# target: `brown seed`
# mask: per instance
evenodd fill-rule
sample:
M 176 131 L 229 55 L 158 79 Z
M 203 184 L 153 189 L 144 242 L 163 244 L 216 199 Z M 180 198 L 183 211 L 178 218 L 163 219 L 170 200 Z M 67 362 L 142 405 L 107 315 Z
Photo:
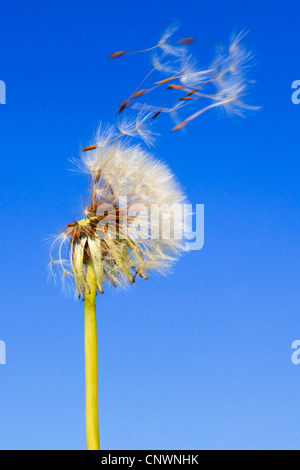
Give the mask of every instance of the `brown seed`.
M 199 87 L 197 88 L 196 88 L 188 93 L 187 96 L 190 96 L 196 92 L 201 88 Z
M 74 228 L 70 227 L 66 229 L 64 233 L 68 236 L 72 234 L 73 230 L 73 229 Z
M 168 84 L 168 89 L 176 89 L 180 90 L 184 88 L 182 85 L 170 84 L 169 86 Z
M 182 38 L 177 42 L 180 44 L 188 45 L 192 44 L 195 40 L 194 38 L 190 37 L 186 38 Z
M 113 59 L 121 57 L 125 55 L 126 53 L 126 51 L 118 51 L 114 53 L 109 56 L 109 59 Z
M 101 171 L 98 171 L 95 177 L 95 183 L 99 183 L 98 182 L 100 179 L 101 175 Z
M 98 146 L 92 145 L 93 146 L 89 146 L 83 149 L 83 153 L 84 152 L 96 149 L 97 147 L 98 149 Z
M 194 99 L 191 97 L 184 97 L 180 98 L 180 101 L 188 101 Z
M 174 76 L 169 78 L 156 82 L 154 83 L 157 84 L 157 85 L 165 83 L 176 79 L 176 76 Z
M 128 101 L 124 101 L 119 109 L 118 114 L 122 113 L 124 110 L 128 105 L 129 101 L 127 100 Z
M 152 120 L 156 119 L 160 114 L 162 112 L 163 108 L 160 109 L 160 110 L 155 113 L 152 117 Z
M 187 125 L 188 121 L 184 121 L 182 122 L 173 128 L 172 131 L 173 132 L 177 131 L 181 129 L 186 125 Z
M 146 93 L 148 92 L 146 91 L 148 90 L 144 89 L 142 90 L 141 90 L 135 93 L 130 97 L 133 98 L 134 98 L 142 96 Z

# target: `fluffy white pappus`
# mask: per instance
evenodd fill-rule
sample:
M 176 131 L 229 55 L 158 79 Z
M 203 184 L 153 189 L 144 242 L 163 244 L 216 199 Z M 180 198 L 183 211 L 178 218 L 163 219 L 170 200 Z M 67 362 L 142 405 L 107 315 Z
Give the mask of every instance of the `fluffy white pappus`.
M 177 31 L 179 25 L 170 26 L 162 36 L 158 44 L 159 49 L 152 53 L 152 62 L 155 69 L 165 74 L 170 75 L 181 75 L 186 73 L 190 67 L 194 66 L 195 59 L 191 55 L 189 52 L 189 48 L 185 45 L 181 44 L 171 45 L 168 41 L 173 34 Z
M 150 128 L 150 121 L 153 115 L 152 107 L 143 105 L 140 110 L 137 116 L 131 117 L 124 116 L 122 120 L 118 119 L 117 126 L 122 136 L 127 136 L 133 138 L 139 138 L 144 141 L 146 145 L 150 147 L 154 145 L 155 140 L 158 134 L 153 132 Z
M 184 206 L 187 202 L 187 199 L 170 169 L 139 146 L 129 146 L 125 143 L 117 142 L 103 151 L 97 150 L 92 157 L 93 165 L 101 174 L 103 178 L 110 186 L 114 195 L 120 198 L 127 198 L 129 205 L 128 209 L 133 211 L 145 208 L 146 214 L 140 214 L 128 228 L 129 236 L 135 239 L 141 246 L 146 265 L 160 268 L 168 266 L 180 252 L 185 250 L 184 237 L 185 229 L 183 213 Z M 170 237 L 163 233 L 162 220 L 171 228 Z M 174 233 L 183 235 L 181 239 L 175 239 Z M 173 215 L 174 209 L 179 211 L 178 218 Z M 154 240 L 153 236 L 159 237 Z M 133 203 L 130 208 L 131 200 Z
M 107 124 L 103 124 L 101 123 L 98 128 L 96 133 L 95 140 L 96 145 L 101 148 L 107 145 L 117 137 L 117 131 L 115 126 L 113 125 Z
M 253 54 L 245 49 L 242 42 L 247 33 L 243 30 L 240 34 L 231 36 L 228 46 L 223 45 L 217 47 L 216 56 L 210 66 L 201 66 L 198 61 L 190 52 L 189 47 L 183 46 L 178 49 L 179 53 L 173 53 L 172 48 L 167 47 L 156 49 L 152 56 L 153 68 L 167 75 L 166 79 L 156 82 L 158 86 L 168 83 L 167 88 L 178 90 L 173 94 L 177 98 L 179 89 L 188 94 L 179 98 L 186 108 L 191 107 L 197 103 L 203 103 L 199 110 L 184 119 L 178 120 L 177 113 L 179 108 L 176 102 L 170 113 L 176 125 L 172 130 L 176 131 L 183 128 L 191 121 L 210 109 L 217 108 L 224 109 L 228 115 L 236 114 L 244 118 L 246 110 L 258 111 L 261 107 L 248 105 L 244 101 L 250 87 L 254 82 L 247 78 L 247 74 Z M 168 41 L 174 31 L 172 27 L 165 36 Z M 186 38 L 186 44 L 190 44 L 189 40 L 194 38 Z M 206 104 L 206 100 L 210 100 L 210 104 Z M 178 43 L 184 43 L 184 38 Z
M 135 194 L 143 203 L 152 204 L 163 204 L 184 203 L 185 198 L 173 174 L 166 164 L 162 163 L 139 145 L 129 145 L 123 142 L 116 142 L 104 149 L 96 149 L 85 162 L 88 170 L 91 168 L 95 171 L 100 171 L 103 177 L 112 187 L 115 195 L 121 196 Z
M 156 52 L 155 51 L 152 55 L 152 63 L 154 68 L 158 71 L 171 76 L 177 74 L 180 69 L 180 62 L 176 61 L 174 62 L 173 58 L 169 60 L 166 53 L 160 54 Z
M 182 57 L 186 52 L 186 47 L 182 45 L 174 45 L 169 42 L 169 40 L 179 28 L 179 24 L 173 24 L 167 28 L 161 37 L 158 43 L 158 45 L 165 55 L 166 54 L 176 57 Z
M 223 46 L 219 46 L 217 50 L 216 57 L 211 66 L 214 71 L 214 78 L 212 81 L 217 90 L 217 100 L 221 103 L 228 114 L 237 114 L 244 117 L 243 110 L 259 110 L 258 106 L 251 106 L 244 103 L 243 99 L 247 93 L 251 81 L 247 79 L 247 72 L 250 67 L 250 62 L 253 58 L 253 54 L 245 49 L 241 43 L 242 39 L 246 36 L 247 32 L 243 31 L 237 35 L 232 35 L 228 49 Z
M 124 141 L 117 139 L 109 144 L 100 146 L 91 152 L 84 154 L 82 165 L 89 176 L 90 186 L 88 199 L 84 212 L 85 218 L 78 222 L 74 220 L 56 239 L 57 259 L 51 254 L 51 270 L 58 267 L 64 279 L 69 278 L 70 271 L 76 284 L 78 297 L 84 296 L 88 288 L 86 267 L 92 264 L 99 292 L 103 292 L 103 285 L 124 286 L 132 284 L 138 276 L 145 279 L 154 272 L 165 273 L 186 249 L 185 237 L 186 231 L 185 222 L 187 214 L 187 199 L 170 169 L 138 145 L 130 145 Z M 107 131 L 104 138 L 99 134 L 97 143 L 111 137 Z M 66 260 L 63 252 L 64 246 L 70 257 Z
M 191 54 L 187 54 L 182 57 L 181 65 L 181 69 L 179 73 L 180 77 L 180 82 L 185 86 L 190 86 L 201 85 L 204 81 L 208 80 L 212 71 L 211 69 L 209 70 L 200 67 L 196 58 Z

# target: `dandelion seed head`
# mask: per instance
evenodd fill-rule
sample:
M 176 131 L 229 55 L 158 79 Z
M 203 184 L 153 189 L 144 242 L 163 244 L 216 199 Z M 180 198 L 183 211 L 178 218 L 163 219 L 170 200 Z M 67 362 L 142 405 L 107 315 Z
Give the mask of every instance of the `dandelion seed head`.
M 99 292 L 103 293 L 105 286 L 123 287 L 131 284 L 139 277 L 146 279 L 155 272 L 164 273 L 186 249 L 182 238 L 178 239 L 174 237 L 174 233 L 183 233 L 185 228 L 182 216 L 177 217 L 175 209 L 186 202 L 186 198 L 170 169 L 154 157 L 139 145 L 132 145 L 125 141 L 117 140 L 98 147 L 92 153 L 83 155 L 82 164 L 91 181 L 88 200 L 84 210 L 84 219 L 68 224 L 56 240 L 55 247 L 58 254 L 56 261 L 51 253 L 51 272 L 55 266 L 60 270 L 63 283 L 69 288 L 70 277 L 74 278 L 78 297 L 84 297 L 89 288 L 86 276 L 87 265 L 93 266 Z M 105 127 L 96 138 L 104 144 L 113 134 Z M 168 229 L 166 237 L 163 231 L 162 220 L 167 223 Z M 142 126 L 146 114 L 141 115 L 138 126 Z M 63 251 L 65 247 L 68 257 L 66 261 Z M 153 207 L 156 212 L 154 219 L 152 212 Z

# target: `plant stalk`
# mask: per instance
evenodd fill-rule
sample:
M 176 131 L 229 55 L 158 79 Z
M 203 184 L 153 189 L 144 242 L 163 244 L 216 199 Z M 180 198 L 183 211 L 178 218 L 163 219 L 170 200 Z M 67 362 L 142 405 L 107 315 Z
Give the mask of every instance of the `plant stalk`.
M 96 312 L 95 301 L 97 290 L 96 276 L 93 267 L 90 265 L 86 265 L 89 290 L 86 291 L 84 303 L 85 346 L 85 372 L 86 404 L 86 430 L 87 450 L 100 450 L 99 428 L 98 409 L 98 368 L 97 345 L 97 335 Z

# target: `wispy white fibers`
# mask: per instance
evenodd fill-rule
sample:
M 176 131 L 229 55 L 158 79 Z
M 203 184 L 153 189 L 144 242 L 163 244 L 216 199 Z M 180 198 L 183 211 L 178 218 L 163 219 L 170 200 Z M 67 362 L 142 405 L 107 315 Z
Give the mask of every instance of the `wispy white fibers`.
M 260 107 L 248 106 L 243 100 L 247 94 L 250 82 L 247 75 L 253 55 L 242 46 L 242 41 L 246 34 L 244 31 L 237 35 L 232 35 L 228 47 L 220 46 L 217 48 L 216 57 L 211 66 L 215 74 L 213 84 L 217 90 L 217 98 L 219 102 L 223 102 L 223 106 L 229 114 L 237 114 L 244 117 L 244 111 L 249 109 L 256 110 Z
M 103 286 L 108 283 L 116 287 L 132 284 L 138 275 L 145 279 L 154 272 L 164 273 L 185 249 L 184 238 L 184 205 L 186 198 L 170 169 L 141 147 L 117 138 L 113 128 L 105 127 L 97 135 L 96 141 L 97 149 L 83 154 L 82 162 L 78 166 L 87 174 L 89 182 L 88 198 L 84 210 L 84 219 L 68 224 L 54 245 L 58 247 L 58 259 L 52 255 L 51 269 L 57 268 L 66 273 L 71 269 L 77 288 L 78 296 L 84 296 L 87 289 L 86 268 L 89 264 L 93 265 L 99 291 L 103 293 Z M 65 264 L 62 251 L 65 245 L 69 254 L 69 261 Z
M 260 107 L 250 106 L 245 102 L 245 98 L 249 91 L 249 85 L 254 83 L 248 77 L 248 72 L 254 55 L 248 51 L 242 43 L 246 35 L 245 31 L 231 37 L 228 45 L 216 45 L 215 57 L 211 62 L 203 63 L 191 53 L 191 48 L 195 38 L 186 38 L 176 39 L 178 25 L 168 27 L 155 46 L 139 51 L 128 52 L 128 54 L 143 52 L 150 52 L 152 59 L 153 68 L 142 82 L 143 86 L 142 91 L 139 86 L 122 104 L 119 114 L 128 108 L 140 110 L 147 104 L 136 99 L 147 96 L 158 88 L 168 90 L 165 99 L 163 99 L 160 108 L 147 101 L 148 111 L 152 112 L 152 117 L 156 118 L 160 113 L 167 113 L 175 119 L 176 125 L 172 131 L 180 130 L 191 121 L 205 112 L 213 108 L 223 109 L 229 114 L 237 114 L 243 117 L 246 110 L 256 110 Z M 182 113 L 190 108 L 195 109 L 184 118 Z M 157 73 L 164 74 L 163 78 L 157 78 Z M 111 57 L 118 57 L 114 53 Z

